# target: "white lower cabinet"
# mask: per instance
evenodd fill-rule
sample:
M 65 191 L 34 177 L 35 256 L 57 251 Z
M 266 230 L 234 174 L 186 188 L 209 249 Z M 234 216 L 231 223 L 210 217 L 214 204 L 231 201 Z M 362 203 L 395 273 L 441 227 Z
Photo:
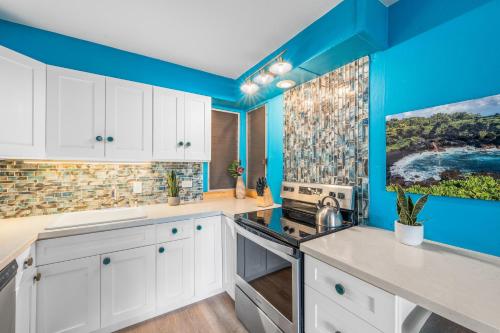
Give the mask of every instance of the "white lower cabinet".
M 194 220 L 195 222 L 195 295 L 198 297 L 211 294 L 222 288 L 222 255 L 221 232 L 221 215 Z
M 223 215 L 221 224 L 222 230 L 222 243 L 223 253 L 222 257 L 223 263 L 223 284 L 224 290 L 235 300 L 235 285 L 236 263 L 236 232 L 233 220 Z
M 30 330 L 29 324 L 19 325 L 19 333 L 73 333 L 110 332 L 167 312 L 223 291 L 234 292 L 235 247 L 235 233 L 233 221 L 218 215 L 204 218 L 192 219 L 141 227 L 129 228 L 37 241 L 37 262 L 43 265 L 26 269 L 23 273 L 17 298 L 20 306 L 28 308 L 31 301 L 37 305 L 32 311 L 20 311 L 18 321 L 26 321 L 35 314 L 36 331 Z M 224 271 L 224 290 L 223 285 L 223 243 L 224 238 L 224 257 L 227 267 Z
M 380 331 L 334 302 L 322 295 L 312 288 L 306 285 L 305 288 L 305 333 L 312 333 L 382 333 Z
M 157 260 L 156 283 L 157 307 L 159 311 L 172 309 L 187 302 L 194 297 L 194 238 L 190 238 L 159 244 L 157 247 Z
M 101 262 L 101 326 L 104 327 L 129 319 L 154 312 L 155 306 L 155 245 L 105 254 L 100 256 Z
M 92 332 L 100 327 L 100 270 L 99 255 L 90 257 L 46 265 L 38 267 L 39 280 L 36 284 L 36 313 L 37 333 L 77 333 Z
M 35 308 L 34 303 L 36 299 L 34 294 L 35 292 L 33 277 L 36 275 L 36 271 L 35 267 L 30 267 L 24 271 L 16 291 L 16 333 L 30 333 L 32 330 L 32 326 L 34 322 L 34 318 L 33 317 Z

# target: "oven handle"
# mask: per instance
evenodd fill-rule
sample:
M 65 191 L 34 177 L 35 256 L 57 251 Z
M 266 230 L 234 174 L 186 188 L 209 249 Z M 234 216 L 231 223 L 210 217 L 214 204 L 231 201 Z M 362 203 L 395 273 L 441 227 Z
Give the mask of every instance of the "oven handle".
M 257 235 L 245 229 L 237 224 L 235 224 L 236 231 L 244 237 L 265 248 L 270 249 L 274 249 L 274 250 L 295 258 L 294 253 L 295 255 L 295 249 L 264 238 Z

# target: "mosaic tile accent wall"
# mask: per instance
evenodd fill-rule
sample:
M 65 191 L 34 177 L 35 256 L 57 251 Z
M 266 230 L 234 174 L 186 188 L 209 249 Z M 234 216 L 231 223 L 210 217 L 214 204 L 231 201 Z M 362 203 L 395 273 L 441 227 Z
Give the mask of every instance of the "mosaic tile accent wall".
M 284 98 L 284 179 L 288 181 L 350 185 L 356 186 L 357 192 L 358 216 L 361 223 L 365 222 L 368 217 L 368 109 L 369 97 L 369 58 L 364 57 L 320 77 L 287 91 Z
M 159 162 L 136 164 L 116 164 L 37 161 L 9 160 L 0 160 L 0 218 L 4 218 L 39 215 L 106 208 L 165 203 L 167 199 L 166 175 L 168 171 L 175 170 L 179 180 L 192 180 L 194 187 L 180 190 L 180 194 L 182 202 L 189 202 L 202 200 L 203 196 L 202 184 L 203 180 L 201 163 L 171 163 Z M 142 182 L 143 190 L 142 194 L 134 194 L 132 190 L 133 184 L 137 181 Z M 116 188 L 116 201 L 112 196 L 112 188 Z

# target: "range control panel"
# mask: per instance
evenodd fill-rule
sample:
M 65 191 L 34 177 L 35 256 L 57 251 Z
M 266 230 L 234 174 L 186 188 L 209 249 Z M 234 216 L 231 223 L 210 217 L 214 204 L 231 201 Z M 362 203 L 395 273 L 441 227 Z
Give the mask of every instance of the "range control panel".
M 287 182 L 283 182 L 281 189 L 281 198 L 313 203 L 316 203 L 324 197 L 329 196 L 335 197 L 339 202 L 341 208 L 348 210 L 354 210 L 354 189 L 352 186 L 317 184 L 301 183 Z

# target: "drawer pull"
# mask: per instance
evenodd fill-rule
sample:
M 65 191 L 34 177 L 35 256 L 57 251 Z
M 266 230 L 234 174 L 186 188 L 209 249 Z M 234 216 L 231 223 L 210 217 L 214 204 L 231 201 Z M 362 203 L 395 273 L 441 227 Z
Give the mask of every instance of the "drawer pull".
M 160 247 L 159 249 L 159 253 L 164 253 L 165 252 L 165 248 L 164 247 Z
M 174 227 L 172 230 L 172 234 L 177 234 L 178 230 L 178 229 Z
M 104 257 L 103 264 L 106 265 L 110 264 L 111 261 L 109 257 L 106 257 L 105 259 Z
M 336 285 L 335 283 L 335 288 L 336 292 L 340 295 L 344 295 L 345 293 L 345 289 L 341 284 L 337 283 Z
M 201 225 L 197 225 L 196 229 L 199 231 L 202 230 L 202 226 Z
M 33 279 L 35 283 L 36 282 L 40 281 L 41 277 L 41 273 L 38 272 L 34 277 Z

